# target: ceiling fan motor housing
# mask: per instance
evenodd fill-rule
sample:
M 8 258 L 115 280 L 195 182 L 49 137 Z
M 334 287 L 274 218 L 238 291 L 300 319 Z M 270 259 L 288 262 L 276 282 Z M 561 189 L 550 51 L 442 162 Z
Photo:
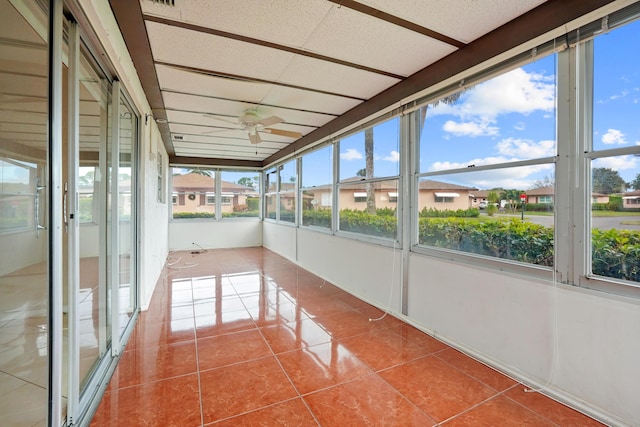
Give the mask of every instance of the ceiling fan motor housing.
M 255 111 L 251 110 L 246 110 L 239 118 L 239 123 L 245 127 L 251 127 L 256 125 L 260 120 L 261 119 Z

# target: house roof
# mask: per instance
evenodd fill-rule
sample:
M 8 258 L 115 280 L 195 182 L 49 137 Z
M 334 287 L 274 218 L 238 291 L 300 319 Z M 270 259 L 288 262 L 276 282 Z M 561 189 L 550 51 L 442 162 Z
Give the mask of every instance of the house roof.
M 209 176 L 193 173 L 188 174 L 174 175 L 172 178 L 172 182 L 173 188 L 180 191 L 197 190 L 210 190 L 215 189 L 215 179 Z M 221 181 L 222 192 L 247 193 L 255 192 L 255 190 L 250 187 L 244 186 L 236 183 L 225 181 Z
M 478 191 L 478 188 L 465 186 L 443 182 L 431 180 L 421 180 L 419 183 L 419 190 L 450 190 L 473 191 Z

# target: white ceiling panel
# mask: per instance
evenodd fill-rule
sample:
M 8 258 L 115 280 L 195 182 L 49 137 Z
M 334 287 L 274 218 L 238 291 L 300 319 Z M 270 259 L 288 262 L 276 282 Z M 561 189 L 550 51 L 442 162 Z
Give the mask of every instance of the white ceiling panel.
M 209 136 L 223 135 L 222 136 L 232 135 L 235 130 L 237 136 L 246 136 L 246 131 L 233 125 L 217 121 L 213 118 L 205 118 L 206 124 L 193 124 L 186 122 L 180 122 L 173 120 L 170 126 L 171 132 L 175 134 L 187 134 Z M 281 123 L 273 126 L 273 128 L 295 132 L 299 132 L 305 134 L 315 129 L 314 128 L 285 124 Z M 263 138 L 290 143 L 293 140 L 290 138 L 269 134 Z
M 146 24 L 155 61 L 173 63 L 214 71 L 262 79 L 271 81 L 276 80 L 292 59 L 294 55 L 288 52 L 207 34 L 147 21 Z
M 358 0 L 359 2 L 420 25 L 460 41 L 468 43 L 504 24 L 545 2 L 546 0 L 433 0 L 426 1 L 421 0 Z
M 262 101 L 265 104 L 279 106 L 286 106 L 290 108 L 327 113 L 339 115 L 361 103 L 363 101 L 356 99 L 309 91 L 282 86 L 272 85 Z
M 316 126 L 321 126 L 335 117 L 333 116 L 324 114 L 279 108 L 267 106 L 258 106 L 246 103 L 199 96 L 181 94 L 168 92 L 164 92 L 163 95 L 166 109 L 185 110 L 193 112 L 219 114 L 237 117 L 241 115 L 246 109 L 251 109 L 257 107 L 258 114 L 262 117 L 266 117 L 274 115 L 283 118 L 287 123 Z
M 160 88 L 164 90 L 170 90 L 187 93 L 199 94 L 231 99 L 238 99 L 250 102 L 259 103 L 271 89 L 272 85 L 265 83 L 258 83 L 211 76 L 189 71 L 182 70 L 167 66 L 161 65 L 156 67 Z
M 423 35 L 391 23 L 380 20 L 345 7 L 335 8 L 331 10 L 322 26 L 317 30 L 305 45 L 307 49 L 325 55 L 376 69 L 401 75 L 408 76 L 454 51 L 455 47 L 427 37 Z
M 337 64 L 321 61 L 306 57 L 297 56 L 286 69 L 278 81 L 295 85 L 312 88 L 333 93 L 337 93 L 360 98 L 368 99 L 400 80 L 379 74 L 352 68 Z
M 144 13 L 192 23 L 197 25 L 285 45 L 301 47 L 320 23 L 326 14 L 334 5 L 323 0 L 241 0 L 218 0 L 214 3 L 210 0 L 188 0 L 190 7 L 170 7 L 150 1 L 141 1 L 142 7 Z

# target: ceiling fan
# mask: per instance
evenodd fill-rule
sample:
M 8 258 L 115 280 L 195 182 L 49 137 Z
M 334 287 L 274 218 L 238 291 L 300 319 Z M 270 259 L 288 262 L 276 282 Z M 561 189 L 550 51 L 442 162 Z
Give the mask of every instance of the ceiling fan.
M 233 124 L 238 128 L 247 132 L 249 139 L 252 144 L 259 144 L 262 140 L 259 133 L 267 133 L 297 139 L 303 135 L 299 132 L 295 132 L 279 129 L 270 128 L 269 126 L 284 122 L 284 119 L 276 116 L 271 116 L 264 118 L 260 117 L 255 109 L 247 109 L 235 121 L 226 119 L 216 116 L 205 114 L 204 116 L 208 118 Z M 207 132 L 203 132 L 204 134 L 222 132 L 229 129 L 224 129 Z

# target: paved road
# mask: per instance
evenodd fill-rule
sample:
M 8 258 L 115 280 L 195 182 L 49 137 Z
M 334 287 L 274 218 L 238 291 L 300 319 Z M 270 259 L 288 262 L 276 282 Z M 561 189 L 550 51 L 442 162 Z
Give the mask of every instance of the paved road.
M 619 229 L 640 230 L 640 213 L 636 216 L 603 217 L 592 217 L 592 225 L 594 228 L 607 229 Z M 553 226 L 553 216 L 547 216 L 527 215 L 525 212 L 525 220 L 546 226 Z M 635 223 L 633 224 L 622 224 L 622 222 L 628 222 L 630 221 Z M 500 214 L 499 217 L 512 216 L 510 215 Z M 520 215 L 513 215 L 513 217 L 520 218 Z

